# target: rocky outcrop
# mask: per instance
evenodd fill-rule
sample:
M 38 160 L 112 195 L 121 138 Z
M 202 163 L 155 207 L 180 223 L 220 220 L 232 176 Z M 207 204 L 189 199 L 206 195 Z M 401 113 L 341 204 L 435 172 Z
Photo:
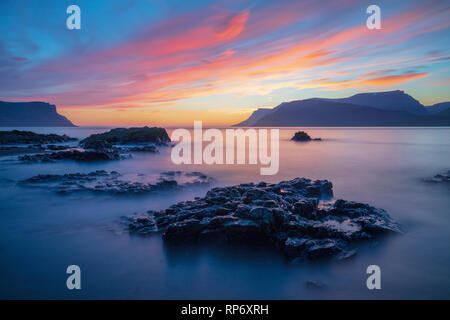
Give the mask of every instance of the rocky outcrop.
M 159 153 L 158 147 L 153 144 L 149 144 L 127 145 L 122 145 L 118 146 L 111 143 L 105 140 L 95 140 L 91 140 L 83 141 L 80 145 L 86 150 L 102 151 L 115 150 L 125 153 L 128 152 L 140 152 Z
M 156 146 L 152 145 L 145 145 L 141 146 L 136 146 L 127 148 L 125 149 L 129 152 L 143 152 L 158 153 L 159 151 Z
M 314 140 L 315 141 L 320 141 L 323 139 L 319 138 L 314 138 L 314 139 L 309 136 L 306 132 L 302 131 L 297 131 L 299 132 L 296 132 L 294 136 L 293 136 L 291 140 L 301 142 L 305 142 Z
M 112 149 L 108 150 L 97 150 L 91 151 L 74 149 L 72 150 L 62 151 L 47 153 L 30 154 L 19 156 L 18 160 L 29 162 L 49 162 L 63 160 L 86 161 L 97 161 L 118 160 L 127 156 L 122 154 L 117 150 Z
M 449 171 L 439 174 L 438 174 L 431 178 L 425 180 L 428 182 L 439 183 L 450 183 L 450 169 Z
M 121 145 L 152 144 L 158 146 L 162 146 L 170 143 L 170 139 L 165 129 L 156 127 L 143 127 L 139 128 L 116 128 L 104 133 L 94 134 L 81 141 L 81 146 L 88 149 L 91 148 L 95 149 L 100 144 L 112 145 L 113 144 Z
M 213 179 L 199 172 L 190 172 L 186 173 L 179 171 L 174 171 L 164 172 L 155 176 L 151 176 L 140 174 L 127 174 L 123 175 L 114 171 L 109 172 L 102 170 L 88 173 L 76 173 L 60 175 L 54 175 L 50 174 L 34 176 L 21 182 L 20 185 L 25 186 L 33 186 L 42 187 L 63 194 L 86 191 L 97 193 L 104 193 L 117 195 L 124 194 L 144 194 L 167 190 L 177 190 L 189 187 L 209 186 L 213 181 Z
M 263 243 L 274 245 L 289 258 L 294 260 L 313 259 L 335 256 L 344 259 L 354 255 L 357 243 L 388 233 L 401 233 L 400 226 L 392 220 L 384 210 L 375 208 L 363 203 L 343 200 L 332 201 L 332 184 L 326 180 L 313 180 L 298 178 L 289 181 L 285 181 L 275 184 L 260 183 L 256 184 L 251 183 L 209 190 L 205 197 L 178 203 L 162 211 L 149 211 L 146 215 L 129 217 L 125 220 L 130 233 L 143 234 L 162 232 L 164 240 L 169 243 L 213 243 L 217 244 L 236 243 L 240 244 Z
M 49 144 L 65 142 L 76 141 L 77 139 L 66 136 L 68 135 L 46 134 L 39 134 L 29 131 L 25 131 L 14 130 L 10 131 L 0 131 L 0 145 L 23 144 Z

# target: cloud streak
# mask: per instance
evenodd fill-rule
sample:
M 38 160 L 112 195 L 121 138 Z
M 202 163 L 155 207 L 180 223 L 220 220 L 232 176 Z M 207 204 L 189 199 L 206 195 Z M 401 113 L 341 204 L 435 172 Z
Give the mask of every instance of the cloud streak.
M 439 33 L 447 29 L 449 6 L 439 1 L 411 6 L 402 12 L 389 15 L 383 19 L 381 30 L 370 31 L 365 27 L 363 14 L 361 21 L 353 25 L 347 22 L 333 26 L 332 21 L 321 22 L 324 16 L 332 15 L 334 10 L 341 10 L 345 19 L 345 10 L 356 5 L 353 1 L 335 1 L 326 9 L 322 3 L 293 1 L 255 7 L 249 6 L 234 10 L 209 7 L 193 14 L 181 15 L 141 30 L 124 42 L 92 50 L 88 47 L 63 57 L 54 57 L 37 64 L 22 56 L 8 52 L 6 45 L 0 46 L 0 67 L 13 82 L 3 79 L 0 96 L 13 100 L 41 100 L 50 101 L 70 110 L 96 109 L 113 110 L 170 108 L 183 101 L 221 95 L 231 100 L 253 95 L 263 96 L 285 88 L 332 90 L 355 88 L 386 88 L 432 76 L 433 70 L 406 73 L 406 69 L 425 62 L 444 63 L 449 60 L 438 60 L 449 56 L 445 51 L 434 50 L 435 54 L 429 55 L 431 48 L 424 52 L 422 43 L 413 41 L 425 34 Z M 377 70 L 390 69 L 392 74 L 376 74 Z M 418 48 L 409 49 L 410 44 Z M 316 80 L 321 74 L 323 79 Z

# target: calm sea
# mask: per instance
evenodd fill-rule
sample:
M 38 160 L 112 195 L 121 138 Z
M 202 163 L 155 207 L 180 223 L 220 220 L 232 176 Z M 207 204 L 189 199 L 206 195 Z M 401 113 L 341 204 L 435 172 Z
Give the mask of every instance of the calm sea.
M 174 166 L 170 160 L 170 148 L 163 148 L 160 154 L 134 154 L 132 159 L 99 163 L 62 162 L 37 164 L 22 164 L 10 157 L 0 157 L 0 298 L 65 298 L 210 299 L 275 299 L 442 298 L 450 299 L 450 186 L 425 183 L 423 179 L 450 169 L 450 128 L 301 128 L 314 137 L 322 137 L 322 142 L 295 143 L 289 140 L 298 128 L 282 128 L 280 132 L 280 170 L 276 176 L 260 176 L 259 165 L 193 165 Z M 121 173 L 136 173 L 151 174 L 169 170 L 200 171 L 214 178 L 218 186 L 261 181 L 274 182 L 300 177 L 330 180 L 334 186 L 335 197 L 363 202 L 385 209 L 407 230 L 406 234 L 382 239 L 359 252 L 355 258 L 344 263 L 321 262 L 290 265 L 277 251 L 267 247 L 181 248 L 166 248 L 159 235 L 142 238 L 128 235 L 119 224 L 121 216 L 164 208 L 176 202 L 204 195 L 207 189 L 190 190 L 180 193 L 131 197 L 118 197 L 89 194 L 57 195 L 49 190 L 19 187 L 16 182 L 38 174 L 57 174 L 94 171 L 99 169 L 115 170 Z M 92 133 L 103 132 L 107 128 L 29 128 L 34 132 L 57 133 L 82 138 Z M 72 264 L 80 265 L 82 272 L 82 290 L 69 291 L 66 287 L 66 267 Z M 369 291 L 366 287 L 366 267 L 373 264 L 381 267 L 381 290 Z M 305 283 L 310 280 L 322 281 L 327 287 L 312 290 Z

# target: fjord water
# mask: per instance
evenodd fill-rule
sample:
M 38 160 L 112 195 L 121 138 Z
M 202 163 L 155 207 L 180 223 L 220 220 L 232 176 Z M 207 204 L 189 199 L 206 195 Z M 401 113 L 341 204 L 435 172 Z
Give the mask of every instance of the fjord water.
M 279 299 L 438 298 L 450 298 L 450 186 L 426 183 L 423 179 L 450 169 L 450 128 L 301 128 L 314 137 L 321 137 L 323 141 L 299 143 L 289 140 L 299 128 L 282 128 L 280 132 L 280 171 L 275 176 L 260 176 L 259 165 L 189 165 L 175 166 L 170 159 L 170 148 L 163 148 L 159 154 L 133 154 L 133 159 L 93 163 L 59 162 L 35 164 L 23 164 L 10 157 L 0 157 L 0 298 L 65 298 L 210 299 L 234 298 L 239 299 Z M 221 248 L 191 247 L 172 248 L 165 246 L 159 235 L 141 237 L 129 235 L 120 223 L 120 216 L 165 208 L 176 202 L 204 195 L 207 188 L 151 195 L 127 197 L 92 194 L 59 195 L 43 188 L 24 188 L 16 182 L 38 174 L 59 174 L 91 171 L 100 169 L 125 173 L 157 173 L 169 170 L 200 171 L 214 178 L 217 186 L 260 181 L 275 182 L 300 177 L 329 180 L 333 183 L 335 197 L 367 203 L 386 210 L 407 232 L 403 235 L 386 237 L 365 247 L 351 260 L 344 262 L 325 261 L 290 265 L 277 250 L 265 247 L 225 247 Z M 107 128 L 29 128 L 40 133 L 64 133 L 79 139 Z M 66 287 L 66 267 L 73 264 L 81 267 L 82 289 L 70 291 Z M 368 290 L 366 286 L 366 268 L 373 263 L 381 268 L 381 290 Z M 310 288 L 305 284 L 310 280 L 323 281 L 325 288 Z

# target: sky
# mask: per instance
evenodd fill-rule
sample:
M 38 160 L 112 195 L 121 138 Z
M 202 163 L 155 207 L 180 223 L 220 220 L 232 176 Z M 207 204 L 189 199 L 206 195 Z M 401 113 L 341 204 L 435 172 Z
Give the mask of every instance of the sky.
M 132 0 L 59 0 L 51 1 L 1 0 L 0 5 L 0 101 L 45 101 L 56 105 L 59 112 L 80 126 L 108 126 L 155 125 L 178 126 L 192 125 L 194 120 L 201 120 L 206 125 L 230 125 L 244 120 L 258 107 L 273 107 L 285 101 L 316 97 L 339 98 L 362 92 L 404 90 L 426 106 L 450 100 L 450 1 L 356 1 L 352 0 L 310 1 L 227 0 L 223 1 L 192 0 L 188 1 Z M 81 10 L 81 30 L 69 30 L 66 26 L 67 6 L 77 4 Z M 368 30 L 366 8 L 373 3 L 381 8 L 381 29 Z

